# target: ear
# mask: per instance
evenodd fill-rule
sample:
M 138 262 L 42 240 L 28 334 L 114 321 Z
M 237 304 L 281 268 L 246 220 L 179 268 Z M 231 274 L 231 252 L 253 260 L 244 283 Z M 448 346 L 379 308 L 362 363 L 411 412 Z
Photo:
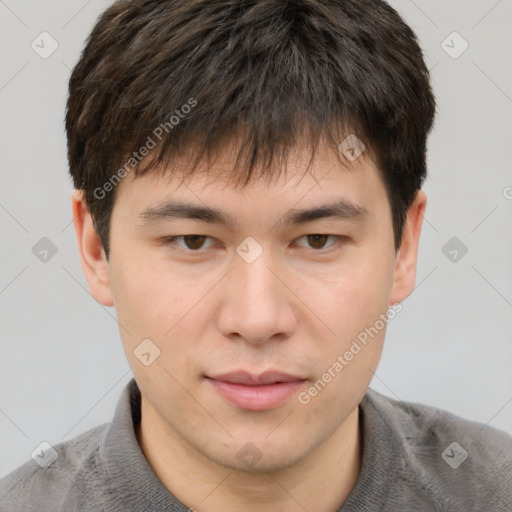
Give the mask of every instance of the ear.
M 396 256 L 392 291 L 391 298 L 391 304 L 401 302 L 411 294 L 415 287 L 417 257 L 419 241 L 427 200 L 424 191 L 420 189 L 417 193 L 416 197 L 408 212 L 402 235 L 401 244 Z
M 72 203 L 72 210 L 74 226 L 82 269 L 88 283 L 90 292 L 94 299 L 105 306 L 114 306 L 110 285 L 109 265 L 101 241 L 94 227 L 92 217 L 88 209 L 81 190 L 74 190 L 71 197 Z

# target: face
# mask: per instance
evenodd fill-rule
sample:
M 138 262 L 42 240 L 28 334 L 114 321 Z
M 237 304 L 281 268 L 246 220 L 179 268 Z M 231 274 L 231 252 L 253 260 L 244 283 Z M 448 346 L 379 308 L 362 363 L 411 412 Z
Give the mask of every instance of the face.
M 226 161 L 188 179 L 150 174 L 136 179 L 127 175 L 119 185 L 111 220 L 111 252 L 103 287 L 103 303 L 109 293 L 115 306 L 125 352 L 148 409 L 169 436 L 209 460 L 233 469 L 247 469 L 248 461 L 259 459 L 258 470 L 271 471 L 287 468 L 310 454 L 340 429 L 362 398 L 379 361 L 390 305 L 404 298 L 398 282 L 400 252 L 395 253 L 390 205 L 382 179 L 372 162 L 361 157 L 346 168 L 341 166 L 332 151 L 322 148 L 307 174 L 303 175 L 307 156 L 291 159 L 286 173 L 270 184 L 256 180 L 240 190 L 221 177 Z M 199 211 L 176 207 L 176 203 L 213 211 Z M 317 211 L 326 206 L 338 205 L 329 211 Z

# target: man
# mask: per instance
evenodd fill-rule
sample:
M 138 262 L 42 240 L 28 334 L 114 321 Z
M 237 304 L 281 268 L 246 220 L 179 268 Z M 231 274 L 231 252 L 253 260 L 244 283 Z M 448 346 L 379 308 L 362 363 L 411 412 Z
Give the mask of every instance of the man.
M 125 0 L 113 4 L 97 22 L 71 78 L 66 121 L 70 170 L 75 186 L 72 207 L 81 262 L 91 293 L 99 303 L 116 308 L 122 342 L 134 376 L 120 399 L 113 421 L 52 448 L 58 456 L 44 468 L 30 461 L 0 482 L 1 510 L 211 511 L 357 511 L 510 510 L 512 506 L 512 439 L 507 434 L 426 406 L 397 402 L 368 388 L 381 354 L 387 323 L 402 310 L 401 302 L 414 290 L 417 250 L 425 207 L 426 143 L 436 110 L 425 63 L 415 35 L 392 8 L 381 0 L 204 1 Z

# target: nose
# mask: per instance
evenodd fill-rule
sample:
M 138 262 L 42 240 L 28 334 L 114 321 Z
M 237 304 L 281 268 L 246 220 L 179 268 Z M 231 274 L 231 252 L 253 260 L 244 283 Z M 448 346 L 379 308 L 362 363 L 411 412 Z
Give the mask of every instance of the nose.
M 295 331 L 297 324 L 298 299 L 292 292 L 293 287 L 286 283 L 286 277 L 280 269 L 264 251 L 255 262 L 248 263 L 241 258 L 235 261 L 233 270 L 228 274 L 220 313 L 218 317 L 218 327 L 225 336 L 232 338 L 241 338 L 252 344 L 261 344 L 273 339 L 289 337 Z

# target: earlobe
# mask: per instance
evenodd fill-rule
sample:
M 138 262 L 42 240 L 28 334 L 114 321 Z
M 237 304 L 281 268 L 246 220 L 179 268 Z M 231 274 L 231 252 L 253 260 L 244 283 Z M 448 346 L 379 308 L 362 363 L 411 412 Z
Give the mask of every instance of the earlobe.
M 427 198 L 425 192 L 420 189 L 417 193 L 416 197 L 408 212 L 407 218 L 404 227 L 402 237 L 401 244 L 396 256 L 392 291 L 391 298 L 391 304 L 401 302 L 411 294 L 415 287 L 416 272 L 418 248 L 422 225 L 427 202 Z
M 71 197 L 72 203 L 72 210 L 74 226 L 78 248 L 82 269 L 88 283 L 91 295 L 100 303 L 106 306 L 113 306 L 114 304 L 110 285 L 109 264 L 106 258 L 101 241 L 94 226 L 92 217 L 88 209 L 81 190 L 74 190 Z

